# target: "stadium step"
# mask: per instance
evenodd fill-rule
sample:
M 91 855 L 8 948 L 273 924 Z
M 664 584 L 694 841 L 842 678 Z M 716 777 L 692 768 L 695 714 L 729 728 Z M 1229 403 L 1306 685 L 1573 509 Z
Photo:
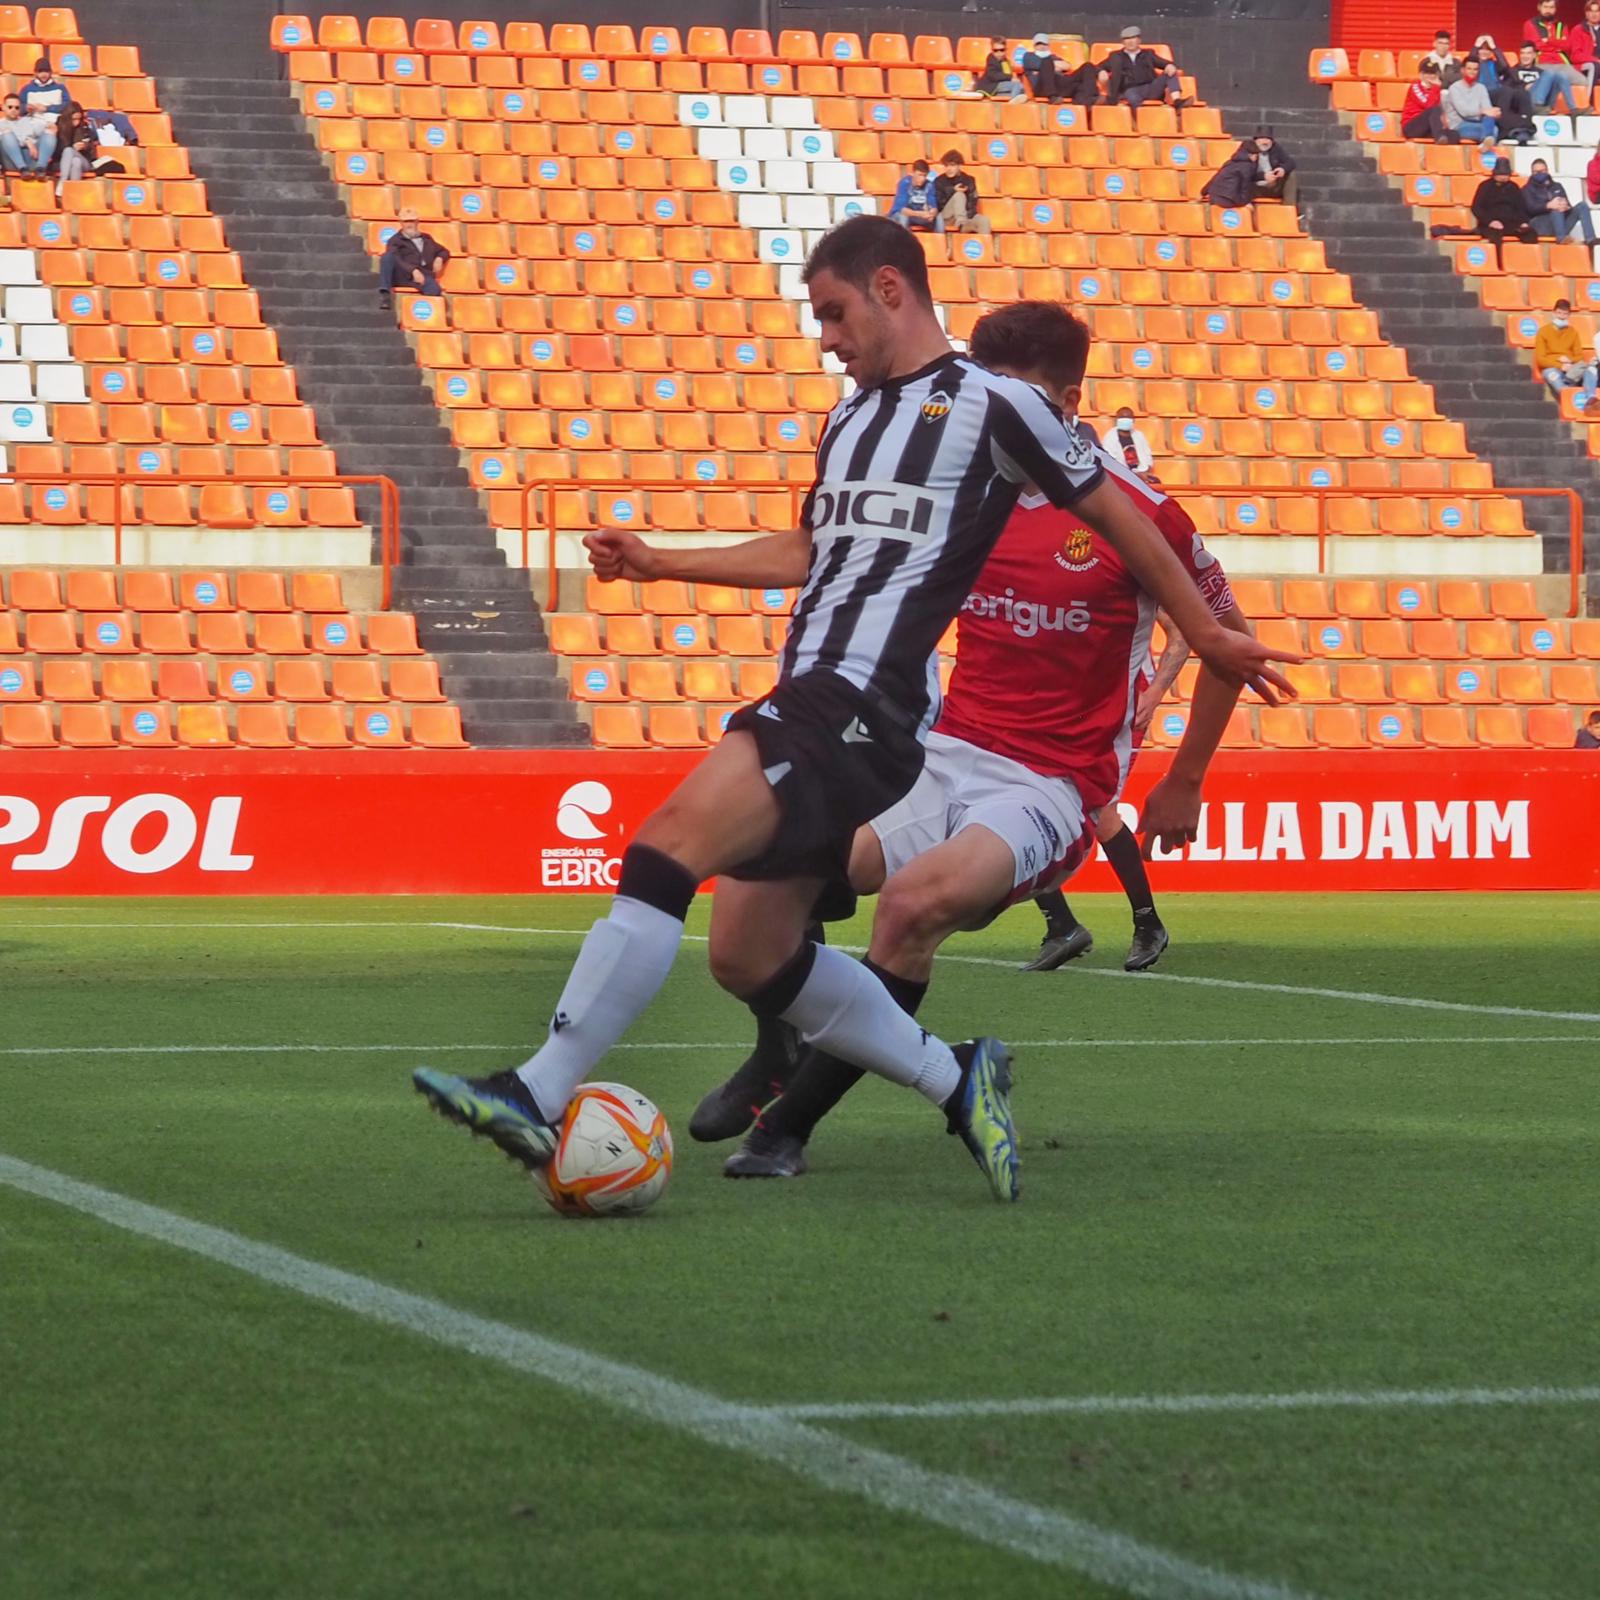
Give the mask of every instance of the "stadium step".
M 479 746 L 586 743 L 588 731 L 562 693 L 545 697 L 521 691 L 524 679 L 513 675 L 506 690 L 492 691 L 507 661 L 524 656 L 546 664 L 550 683 L 558 680 L 526 572 L 510 571 L 393 312 L 379 309 L 374 266 L 312 142 L 287 84 L 162 76 L 164 101 L 190 150 L 191 160 L 273 327 L 345 471 L 390 475 L 402 489 L 402 564 L 396 576 L 396 602 L 416 613 L 419 641 L 440 657 L 446 690 L 461 709 L 466 737 Z M 147 65 L 160 73 L 161 49 L 146 49 Z M 483 669 L 460 670 L 481 651 Z
M 1330 266 L 1349 274 L 1357 299 L 1377 313 L 1383 334 L 1408 351 L 1414 376 L 1433 386 L 1436 406 L 1465 427 L 1469 447 L 1492 466 L 1497 484 L 1513 487 L 1573 486 L 1583 497 L 1591 594 L 1600 598 L 1600 469 L 1543 395 L 1530 383 L 1526 363 L 1507 345 L 1503 332 L 1429 238 L 1406 202 L 1331 108 L 1242 107 L 1233 127 L 1243 130 L 1252 116 L 1271 125 L 1297 158 L 1299 202 L 1305 223 L 1324 241 Z M 1559 502 L 1526 501 L 1523 515 L 1543 537 L 1546 572 L 1567 571 L 1569 564 L 1566 510 Z

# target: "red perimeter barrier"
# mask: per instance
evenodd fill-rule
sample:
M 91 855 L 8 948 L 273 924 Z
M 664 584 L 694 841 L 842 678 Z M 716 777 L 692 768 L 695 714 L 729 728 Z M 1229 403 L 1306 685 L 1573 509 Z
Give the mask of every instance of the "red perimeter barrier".
M 597 752 L 374 752 L 326 757 L 308 753 L 194 752 L 177 761 L 121 751 L 5 752 L 0 764 L 0 893 L 14 895 L 604 892 L 614 885 L 620 853 L 640 822 L 693 764 L 695 757 Z M 1425 890 L 1600 889 L 1600 752 L 1382 752 L 1345 754 L 1223 752 L 1212 767 L 1202 839 L 1153 871 L 1160 890 Z M 1135 809 L 1169 759 L 1153 750 L 1136 763 L 1128 799 Z M 1113 888 L 1109 869 L 1096 862 L 1077 879 L 1085 888 Z

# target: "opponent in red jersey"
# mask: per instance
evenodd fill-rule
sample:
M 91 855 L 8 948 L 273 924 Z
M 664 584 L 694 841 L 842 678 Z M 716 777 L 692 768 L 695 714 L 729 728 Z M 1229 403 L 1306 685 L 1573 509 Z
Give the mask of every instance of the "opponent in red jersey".
M 1111 550 L 1074 520 L 1025 502 L 1014 512 L 960 615 L 960 652 L 943 713 L 928 741 L 925 768 L 909 795 L 858 832 L 849 875 L 858 893 L 881 891 L 868 960 L 893 995 L 911 1012 L 921 1003 L 938 946 L 955 930 L 983 925 L 1005 907 L 1063 881 L 1092 849 L 1094 812 L 1113 801 L 1125 780 L 1133 746 L 1132 724 L 1148 660 L 1156 608 Z M 973 354 L 997 370 L 1028 378 L 1073 410 L 1088 353 L 1088 331 L 1062 307 L 1025 303 L 988 314 L 973 333 Z M 861 1074 L 833 1058 L 808 1050 L 793 1080 L 724 1168 L 730 1176 L 789 1176 L 805 1171 L 803 1148 L 811 1129 Z M 1194 838 L 1201 778 L 1236 702 L 1239 687 L 1204 676 L 1196 690 L 1194 714 L 1170 776 L 1147 799 L 1144 824 L 1170 846 Z M 1221 571 L 1179 506 L 1108 460 L 1106 469 L 1163 533 L 1216 615 L 1229 627 L 1248 632 Z M 725 1139 L 745 1128 L 783 1070 L 758 1055 L 703 1100 L 689 1126 L 697 1139 Z

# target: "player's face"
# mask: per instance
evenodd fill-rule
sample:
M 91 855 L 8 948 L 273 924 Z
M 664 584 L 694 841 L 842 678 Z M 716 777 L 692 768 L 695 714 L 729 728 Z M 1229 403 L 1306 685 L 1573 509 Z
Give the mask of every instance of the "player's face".
M 821 327 L 821 351 L 835 356 L 843 364 L 846 374 L 861 387 L 871 388 L 885 381 L 893 367 L 895 338 L 893 321 L 881 299 L 871 290 L 865 292 L 828 270 L 815 273 L 808 286 L 812 309 Z

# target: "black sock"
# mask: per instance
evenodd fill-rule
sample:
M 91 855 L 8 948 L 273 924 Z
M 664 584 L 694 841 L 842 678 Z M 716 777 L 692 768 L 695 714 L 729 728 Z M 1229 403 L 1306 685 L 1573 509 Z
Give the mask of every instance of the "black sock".
M 812 1047 L 804 1047 L 795 1075 L 779 1100 L 762 1113 L 759 1124 L 766 1133 L 808 1140 L 817 1125 L 866 1074 L 863 1070 Z M 868 958 L 862 963 L 878 977 L 896 1001 L 909 1015 L 914 1015 L 927 991 L 927 983 L 904 979 L 883 969 Z
M 1137 839 L 1130 829 L 1124 828 L 1102 846 L 1130 902 L 1135 922 L 1158 920 L 1153 898 Z
M 1076 926 L 1076 919 L 1060 890 L 1053 890 L 1036 897 L 1034 902 L 1046 919 L 1047 937 L 1060 937 Z

